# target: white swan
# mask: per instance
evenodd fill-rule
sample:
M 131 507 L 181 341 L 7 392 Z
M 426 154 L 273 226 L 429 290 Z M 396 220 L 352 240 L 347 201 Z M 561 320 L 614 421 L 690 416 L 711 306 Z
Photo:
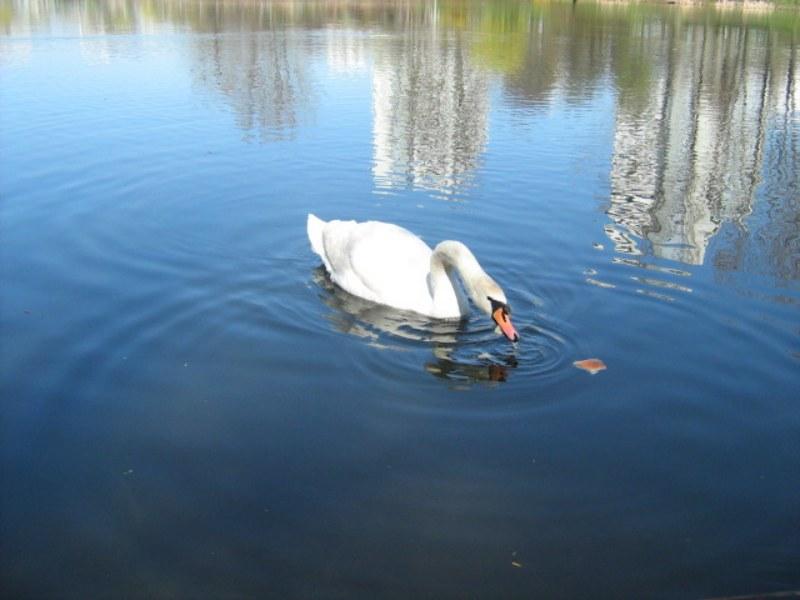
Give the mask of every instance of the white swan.
M 463 243 L 456 241 L 442 241 L 432 250 L 421 239 L 405 229 L 393 224 L 371 221 L 362 223 L 336 220 L 326 222 L 309 213 L 307 223 L 307 232 L 313 251 L 320 256 L 333 282 L 351 294 L 374 302 L 436 318 L 448 319 L 464 317 L 469 311 L 468 301 L 455 277 L 459 277 L 467 293 L 477 307 L 492 318 L 509 340 L 518 341 L 519 337 L 510 319 L 510 310 L 503 290 L 482 268 L 472 253 Z

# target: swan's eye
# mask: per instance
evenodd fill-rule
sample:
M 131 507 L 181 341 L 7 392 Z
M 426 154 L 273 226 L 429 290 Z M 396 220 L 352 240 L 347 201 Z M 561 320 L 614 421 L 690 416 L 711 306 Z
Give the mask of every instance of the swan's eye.
M 498 309 L 502 309 L 502 315 L 506 316 L 511 314 L 511 310 L 508 305 L 495 299 L 491 297 L 487 296 L 487 298 L 491 305 L 491 312 L 495 314 Z

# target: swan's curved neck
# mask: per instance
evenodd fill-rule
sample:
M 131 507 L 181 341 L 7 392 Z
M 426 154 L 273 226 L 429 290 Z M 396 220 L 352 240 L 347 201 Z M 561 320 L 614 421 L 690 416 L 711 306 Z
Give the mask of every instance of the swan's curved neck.
M 490 279 L 482 268 L 473 254 L 463 243 L 455 241 L 443 241 L 436 246 L 431 257 L 430 273 L 431 275 L 430 284 L 434 307 L 452 306 L 455 301 L 461 315 L 467 314 L 468 306 L 455 278 L 457 273 L 466 292 L 477 305 L 483 300 L 478 288 L 482 279 Z

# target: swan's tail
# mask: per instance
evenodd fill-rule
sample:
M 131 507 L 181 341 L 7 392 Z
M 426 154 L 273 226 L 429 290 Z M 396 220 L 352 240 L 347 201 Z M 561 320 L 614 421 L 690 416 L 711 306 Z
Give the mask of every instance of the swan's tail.
M 320 256 L 324 258 L 323 233 L 323 229 L 326 223 L 314 215 L 309 212 L 307 220 L 307 234 L 313 251 Z

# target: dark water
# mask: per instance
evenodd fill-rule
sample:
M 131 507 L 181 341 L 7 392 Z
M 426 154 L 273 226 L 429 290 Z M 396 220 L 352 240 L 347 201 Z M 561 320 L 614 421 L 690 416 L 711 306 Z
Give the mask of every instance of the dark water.
M 796 12 L 584 4 L 151 2 L 0 1 L 0 215 L 1 331 L 0 574 L 4 594 L 14 597 L 563 597 L 691 598 L 800 590 L 800 21 Z M 407 226 L 428 241 L 462 239 L 505 288 L 523 341 L 515 347 L 496 335 L 488 319 L 476 313 L 463 323 L 439 323 L 369 305 L 332 287 L 307 244 L 304 219 L 310 210 L 323 218 L 381 219 Z M 573 360 L 600 357 L 609 368 L 595 377 L 572 367 Z

